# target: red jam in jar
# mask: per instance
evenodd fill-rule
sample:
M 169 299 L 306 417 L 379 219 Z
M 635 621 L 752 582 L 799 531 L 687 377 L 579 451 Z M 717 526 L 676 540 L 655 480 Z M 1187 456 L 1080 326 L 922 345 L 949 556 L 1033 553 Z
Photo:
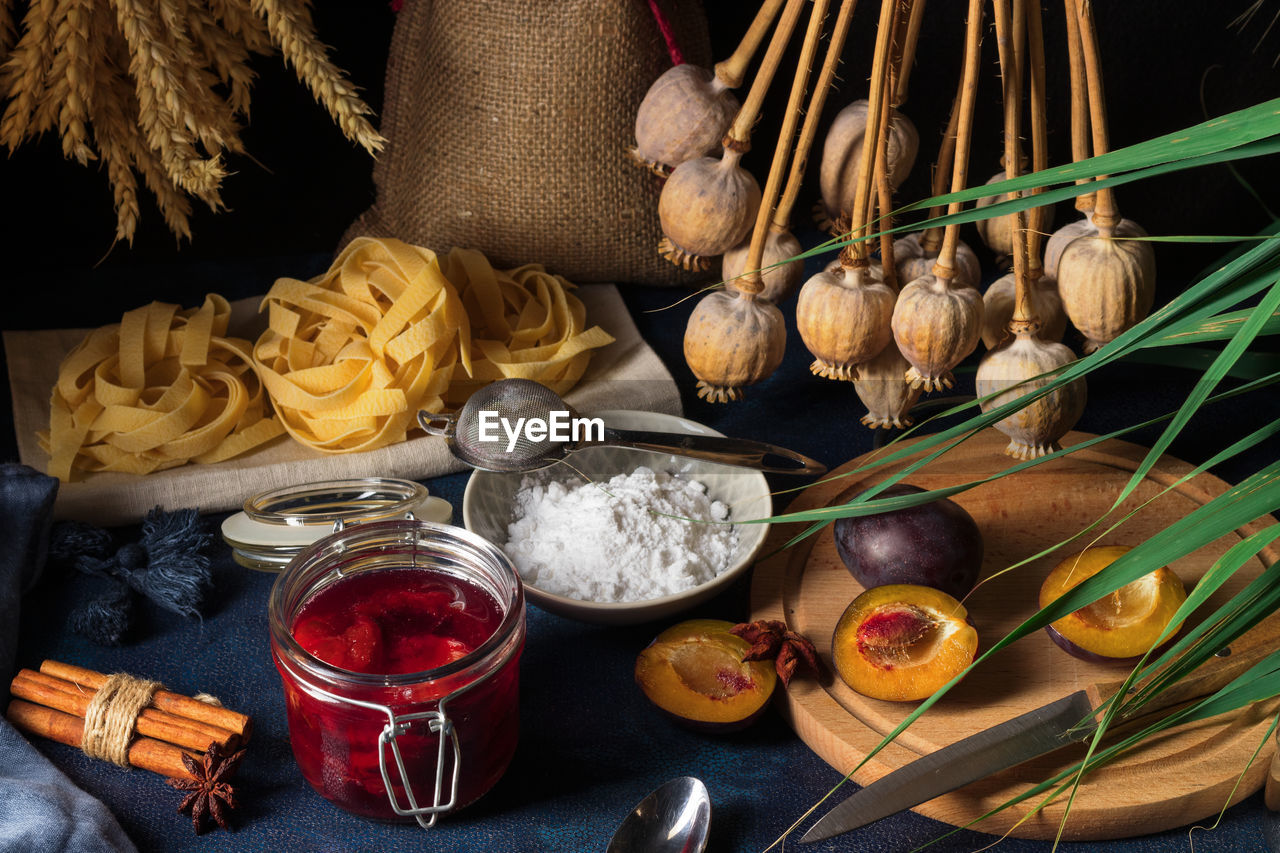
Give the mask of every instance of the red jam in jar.
M 273 653 L 283 681 L 292 748 L 304 777 L 324 797 L 352 813 L 385 820 L 417 818 L 423 824 L 477 799 L 501 777 L 515 752 L 518 728 L 518 659 L 524 643 L 524 600 L 517 574 L 500 550 L 466 530 L 416 521 L 392 521 L 363 525 L 326 537 L 297 556 L 273 587 L 270 604 Z
M 442 667 L 472 652 L 492 635 L 502 620 L 502 611 L 492 597 L 470 582 L 428 570 L 396 569 L 350 576 L 307 599 L 292 628 L 295 640 L 309 653 L 331 665 L 361 673 L 396 674 L 419 672 Z

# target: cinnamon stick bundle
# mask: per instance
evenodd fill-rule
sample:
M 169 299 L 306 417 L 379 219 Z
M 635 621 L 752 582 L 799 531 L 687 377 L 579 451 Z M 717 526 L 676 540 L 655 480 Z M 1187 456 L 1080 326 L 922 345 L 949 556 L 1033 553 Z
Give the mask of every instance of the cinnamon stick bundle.
M 245 743 L 249 740 L 252 730 L 252 721 L 249 716 L 215 705 L 164 690 L 158 690 L 152 700 L 152 707 L 192 720 L 213 725 L 237 733 Z M 40 666 L 41 673 L 75 683 L 95 690 L 102 687 L 109 676 L 74 665 L 46 659 Z
M 219 706 L 163 690 L 156 690 L 149 705 L 138 710 L 127 752 L 128 764 L 175 778 L 191 778 L 182 761 L 183 754 L 198 756 L 215 744 L 225 751 L 235 751 L 248 741 L 252 728 L 251 717 Z M 6 713 L 6 718 L 18 728 L 28 733 L 78 747 L 83 745 L 86 717 L 94 698 L 111 677 L 80 667 L 46 659 L 38 671 L 22 669 L 10 684 L 13 699 Z
M 241 742 L 240 736 L 233 731 L 152 708 L 145 708 L 139 715 L 135 727 L 138 734 L 194 750 L 205 751 L 215 742 L 225 750 L 234 751 Z M 97 690 L 24 668 L 15 677 L 10 687 L 13 697 L 47 707 L 83 719 Z

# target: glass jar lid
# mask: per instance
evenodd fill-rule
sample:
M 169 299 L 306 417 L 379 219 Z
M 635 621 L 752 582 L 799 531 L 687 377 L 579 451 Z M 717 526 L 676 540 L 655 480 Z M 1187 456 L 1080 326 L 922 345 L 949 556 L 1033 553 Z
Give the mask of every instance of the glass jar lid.
M 280 571 L 304 548 L 322 537 L 351 525 L 398 518 L 412 518 L 444 524 L 452 523 L 453 508 L 447 501 L 430 495 L 426 487 L 413 481 L 390 478 L 361 478 L 292 485 L 263 492 L 246 499 L 242 511 L 229 516 L 222 524 L 222 538 L 231 547 L 234 561 L 245 567 L 268 571 Z

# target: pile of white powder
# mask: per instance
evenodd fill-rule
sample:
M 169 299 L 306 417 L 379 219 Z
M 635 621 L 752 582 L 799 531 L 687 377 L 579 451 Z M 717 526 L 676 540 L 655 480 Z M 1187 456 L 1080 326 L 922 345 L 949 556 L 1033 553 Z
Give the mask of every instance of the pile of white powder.
M 514 520 L 508 527 L 509 539 L 504 548 L 525 581 L 543 591 L 580 600 L 603 602 L 640 601 L 676 593 L 709 581 L 730 566 L 736 545 L 737 533 L 730 525 L 696 523 L 666 516 L 722 521 L 728 517 L 728 507 L 709 498 L 703 483 L 640 466 L 633 473 L 616 475 L 606 483 L 567 484 L 526 475 L 515 497 Z

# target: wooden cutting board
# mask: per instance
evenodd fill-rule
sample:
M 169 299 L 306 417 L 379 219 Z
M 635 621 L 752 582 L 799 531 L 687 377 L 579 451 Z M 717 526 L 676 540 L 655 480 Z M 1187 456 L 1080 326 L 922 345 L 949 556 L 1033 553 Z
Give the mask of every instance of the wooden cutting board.
M 1063 837 L 1080 841 L 1146 834 L 1201 821 L 1262 787 L 1274 747 L 1271 741 L 1245 770 L 1280 704 L 1274 701 L 1164 733 L 1086 777 L 1073 806 Z M 916 705 L 863 698 L 832 674 L 831 633 L 846 605 L 862 590 L 837 556 L 830 526 L 799 544 L 775 554 L 803 525 L 775 525 L 761 553 L 774 554 L 754 567 L 751 618 L 781 619 L 813 640 L 825 665 L 822 679 L 795 678 L 785 696 L 785 714 L 800 737 L 838 772 L 849 773 Z M 1119 441 L 1108 442 L 973 489 L 954 497 L 977 521 L 985 541 L 984 578 L 1084 528 L 1109 508 L 1144 456 L 1146 449 Z M 1098 681 L 1124 677 L 1124 666 L 1092 664 L 1068 656 L 1039 631 L 993 656 L 853 776 L 863 786 L 927 753 Z M 1041 559 L 979 586 L 965 602 L 984 650 L 1036 611 L 1039 586 L 1055 563 L 1088 544 L 1082 539 L 1078 546 Z M 1083 747 L 1060 750 L 918 806 L 917 813 L 960 826 L 1084 757 Z M 1009 467 L 1005 436 L 989 429 L 907 478 L 907 482 L 929 489 L 978 479 Z M 1230 488 L 1215 476 L 1201 474 L 1160 497 L 1098 544 L 1136 544 Z M 975 829 L 1027 838 L 1054 838 L 1064 811 L 1064 798 L 1016 827 L 1035 800 L 985 820 Z M 814 484 L 793 501 L 791 511 L 826 506 L 853 485 L 871 485 L 908 463 Z M 1189 590 L 1221 553 L 1264 523 L 1260 521 L 1216 541 L 1172 565 Z M 1122 513 L 1136 508 L 1192 469 L 1184 462 L 1164 456 L 1122 507 Z M 1280 555 L 1270 548 L 1225 584 L 1205 606 L 1219 606 Z M 839 475 L 866 463 L 870 453 L 832 472 Z M 1062 443 L 1073 445 L 1092 436 L 1071 432 Z M 853 792 L 852 786 L 842 790 L 830 804 Z

